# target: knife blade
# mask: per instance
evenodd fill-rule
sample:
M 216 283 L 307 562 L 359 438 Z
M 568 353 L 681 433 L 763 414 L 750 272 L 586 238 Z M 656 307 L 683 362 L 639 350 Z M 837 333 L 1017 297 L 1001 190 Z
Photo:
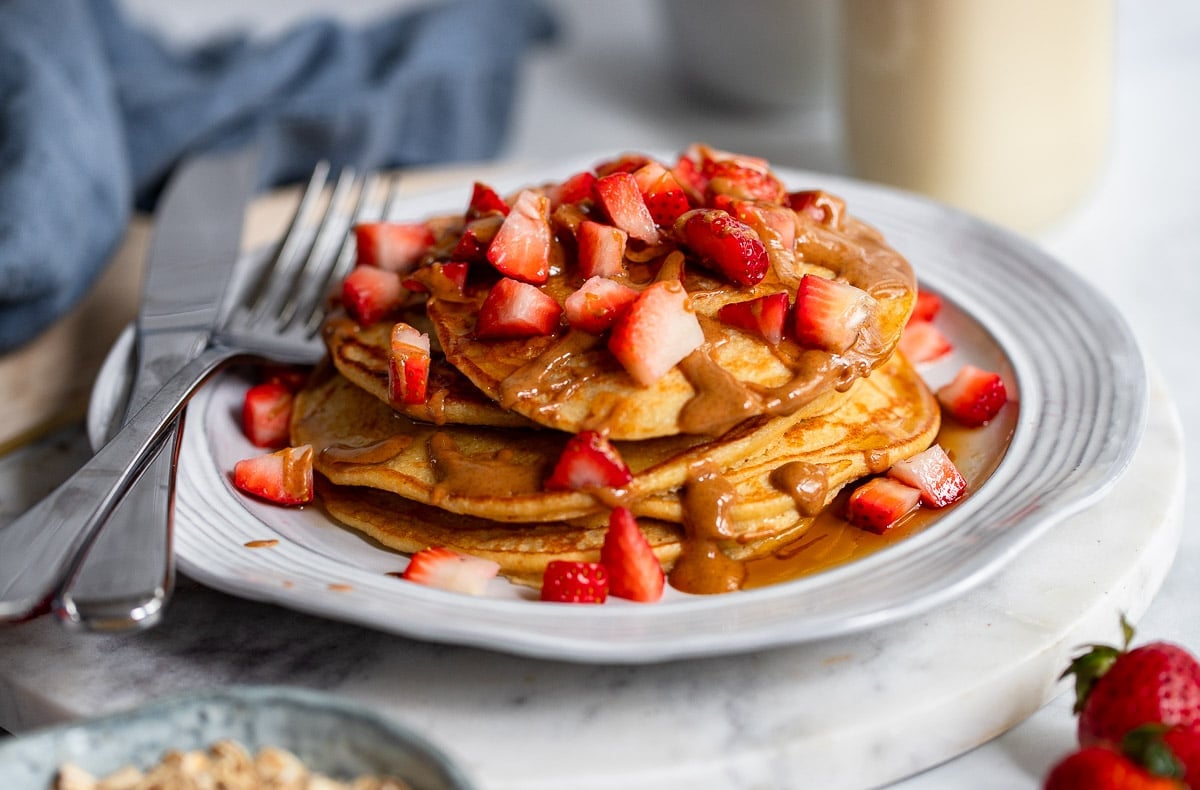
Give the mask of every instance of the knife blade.
M 138 411 L 167 380 L 205 347 L 240 249 L 244 213 L 256 184 L 257 149 L 250 148 L 230 153 L 209 155 L 186 161 L 168 184 L 156 216 L 142 287 L 142 298 L 137 319 L 135 368 L 122 423 Z M 158 622 L 175 583 L 172 550 L 174 474 L 183 415 L 154 452 L 153 459 L 99 533 L 76 576 L 59 593 L 52 610 L 70 628 L 109 631 L 148 627 Z

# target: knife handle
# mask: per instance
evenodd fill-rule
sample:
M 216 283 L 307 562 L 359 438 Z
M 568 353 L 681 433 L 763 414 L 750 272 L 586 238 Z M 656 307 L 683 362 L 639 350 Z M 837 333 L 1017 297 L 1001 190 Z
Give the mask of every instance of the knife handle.
M 53 605 L 54 615 L 71 630 L 110 632 L 149 628 L 159 622 L 174 585 L 174 565 L 172 558 L 174 478 L 184 415 L 181 416 L 156 449 L 145 471 L 115 508 L 112 516 L 101 528 L 78 573 L 59 594 Z
M 139 475 L 146 469 L 155 449 L 198 387 L 225 364 L 241 354 L 224 347 L 209 347 L 175 374 L 128 422 L 123 428 L 81 468 L 32 509 L 0 530 L 0 622 L 24 621 L 48 609 L 52 595 L 74 577 L 100 526 L 107 520 Z

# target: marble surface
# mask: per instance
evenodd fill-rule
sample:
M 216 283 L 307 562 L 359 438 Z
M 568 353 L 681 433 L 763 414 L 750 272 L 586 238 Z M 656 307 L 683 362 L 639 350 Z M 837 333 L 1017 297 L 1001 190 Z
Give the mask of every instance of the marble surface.
M 1170 639 L 1200 651 L 1200 600 L 1193 594 L 1200 560 L 1196 515 L 1184 507 L 1183 492 L 1195 488 L 1197 472 L 1182 460 L 1200 450 L 1200 377 L 1189 342 L 1200 325 L 1194 305 L 1200 302 L 1200 225 L 1193 214 L 1200 203 L 1200 105 L 1184 100 L 1200 87 L 1200 7 L 1189 0 L 1120 1 L 1113 147 L 1107 169 L 1093 194 L 1077 210 L 1034 240 L 1096 284 L 1121 309 L 1161 376 L 1146 446 L 1115 495 L 1030 548 L 1007 573 L 942 610 L 841 646 L 832 643 L 725 659 L 636 668 L 571 666 L 417 643 L 240 600 L 184 584 L 161 628 L 133 636 L 72 636 L 45 620 L 0 632 L 0 726 L 16 730 L 110 710 L 179 689 L 242 682 L 289 682 L 329 689 L 385 709 L 426 732 L 492 787 L 535 787 L 533 768 L 546 786 L 599 787 L 860 787 L 911 774 L 970 745 L 963 733 L 998 735 L 982 746 L 899 783 L 904 790 L 1037 787 L 1049 766 L 1072 746 L 1073 724 L 1065 694 L 1036 709 L 1050 695 L 1066 654 L 1083 640 L 1115 638 L 1114 613 L 1123 608 L 1136 615 L 1142 637 Z M 789 166 L 838 172 L 844 169 L 831 114 L 807 111 L 751 118 L 702 107 L 677 93 L 657 38 L 655 6 L 630 0 L 605 4 L 552 2 L 562 17 L 565 40 L 532 60 L 507 155 L 516 162 L 567 156 L 582 150 L 680 147 L 697 138 L 733 150 L 753 150 Z M 80 432 L 69 431 L 0 460 L 0 520 L 14 516 L 86 453 Z M 135 3 L 177 36 L 197 36 L 245 16 L 248 3 L 187 1 L 165 8 Z M 977 678 L 967 664 L 992 644 L 1009 652 Z M 346 12 L 366 15 L 386 3 L 355 0 Z M 864 716 L 881 700 L 889 702 L 891 719 Z M 840 763 L 865 744 L 869 758 Z M 1067 553 L 1056 539 L 1075 531 Z M 1178 408 L 1182 434 L 1173 427 L 1172 404 Z

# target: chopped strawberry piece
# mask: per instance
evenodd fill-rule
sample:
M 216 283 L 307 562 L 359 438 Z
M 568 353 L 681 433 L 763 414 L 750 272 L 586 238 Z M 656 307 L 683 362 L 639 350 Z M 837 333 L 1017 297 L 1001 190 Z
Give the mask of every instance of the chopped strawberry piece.
M 313 498 L 313 449 L 309 444 L 296 447 L 287 447 L 270 454 L 237 461 L 234 468 L 233 483 L 239 490 L 278 504 L 289 505 L 299 505 L 311 502 Z
M 807 274 L 802 277 L 797 293 L 794 315 L 794 330 L 797 341 L 807 347 L 816 348 L 835 353 L 844 352 L 854 344 L 860 329 L 874 310 L 875 300 L 863 290 L 844 282 Z
M 409 581 L 443 590 L 477 596 L 485 592 L 488 582 L 498 575 L 499 565 L 491 560 L 459 553 L 438 545 L 414 553 L 401 577 Z
M 750 226 L 766 245 L 774 243 L 784 250 L 791 252 L 794 248 L 796 236 L 795 213 L 786 207 L 743 201 L 732 201 L 730 212 L 740 221 Z
M 748 165 L 736 160 L 729 159 L 711 163 L 706 169 L 708 195 L 725 195 L 737 199 L 754 200 L 778 204 L 782 202 L 786 194 L 786 190 L 782 183 L 765 168 Z
M 564 311 L 568 324 L 573 328 L 598 335 L 607 330 L 638 296 L 636 290 L 605 277 L 591 277 L 564 301 Z
M 510 207 L 493 188 L 481 182 L 475 182 L 471 198 L 465 216 L 469 220 L 481 217 L 491 213 L 498 213 L 505 217 L 510 211 Z
M 875 477 L 857 487 L 851 494 L 847 503 L 846 517 L 848 521 L 858 527 L 877 534 L 883 534 L 895 525 L 906 515 L 918 507 L 921 499 L 921 492 L 917 489 L 889 477 Z
M 934 320 L 940 311 L 942 304 L 942 300 L 936 293 L 918 289 L 913 310 L 908 320 L 909 324 L 913 323 Z
M 510 211 L 488 247 L 486 255 L 488 261 L 504 275 L 529 283 L 538 284 L 546 282 L 549 274 L 549 262 L 552 238 L 549 216 L 549 199 L 530 190 L 520 192 Z
M 458 242 L 451 254 L 452 260 L 473 263 L 483 263 L 487 261 L 487 252 L 492 242 L 495 238 L 505 219 L 503 215 L 493 213 L 468 221 Z
M 294 394 L 292 390 L 277 382 L 267 382 L 253 386 L 247 390 L 243 400 L 242 417 L 242 425 L 244 434 L 255 446 L 267 448 L 283 447 L 288 443 Z
M 592 562 L 553 560 L 547 564 L 543 577 L 540 595 L 542 601 L 566 603 L 588 603 L 603 604 L 607 597 L 609 586 L 608 572 L 604 565 Z
M 595 172 L 602 177 L 617 173 L 632 173 L 651 161 L 649 157 L 641 154 L 628 153 L 621 155 L 615 159 L 599 163 L 595 168 Z
M 342 286 L 342 301 L 350 315 L 362 325 L 367 325 L 377 322 L 400 307 L 404 300 L 406 293 L 400 275 L 396 272 L 370 266 L 358 265 L 344 278 Z
M 921 492 L 921 500 L 925 505 L 936 508 L 940 508 L 955 502 L 966 493 L 967 483 L 953 462 L 940 445 L 935 444 L 925 450 L 907 459 L 895 463 L 888 471 L 888 476 L 915 488 Z
M 424 223 L 369 222 L 356 225 L 354 231 L 357 249 L 357 261 L 359 265 L 373 266 L 393 272 L 407 273 L 417 266 L 422 257 L 434 242 L 433 231 Z
M 789 307 L 789 298 L 787 292 L 778 292 L 753 299 L 724 305 L 718 311 L 718 317 L 722 322 L 746 331 L 765 340 L 772 345 L 777 345 L 782 339 Z
M 596 175 L 589 171 L 583 171 L 566 179 L 549 190 L 552 207 L 556 209 L 560 206 L 570 204 L 578 204 L 586 200 L 592 199 L 594 195 L 594 186 L 597 180 Z
M 636 180 L 631 173 L 620 171 L 603 177 L 597 180 L 594 189 L 599 202 L 615 226 L 625 231 L 629 236 L 649 244 L 657 244 L 660 240 L 660 234 L 642 196 Z
M 736 219 L 726 211 L 715 209 L 695 209 L 680 216 L 675 225 L 675 232 L 686 247 L 696 254 L 702 263 L 720 273 L 737 285 L 752 286 L 761 281 L 767 272 L 769 261 L 765 246 L 752 228 Z
M 609 526 L 601 552 L 601 563 L 608 569 L 610 593 L 615 596 L 639 602 L 653 602 L 661 599 L 665 584 L 665 578 L 662 566 L 631 511 L 623 507 L 617 507 L 610 513 Z
M 623 486 L 632 480 L 632 473 L 610 441 L 597 431 L 586 430 L 570 437 L 551 474 L 544 483 L 544 488 L 549 491 L 580 490 L 605 487 L 612 488 Z
M 403 322 L 398 322 L 393 327 L 390 338 L 390 345 L 388 361 L 389 381 L 389 397 L 394 403 L 415 404 L 424 403 L 426 399 L 430 360 L 430 340 L 428 335 Z
M 628 236 L 625 231 L 615 227 L 584 219 L 579 225 L 576 231 L 576 239 L 578 247 L 578 262 L 579 274 L 584 277 L 602 276 L 611 277 L 624 270 L 624 258 Z
M 308 381 L 311 371 L 309 367 L 277 363 L 265 363 L 262 368 L 261 379 L 263 383 L 275 383 L 283 386 L 290 392 L 294 393 L 300 390 Z
M 682 214 L 691 209 L 691 204 L 683 188 L 671 173 L 661 164 L 655 161 L 650 161 L 633 173 L 651 217 L 656 224 L 663 227 L 672 227 L 676 219 Z
M 533 285 L 509 278 L 502 278 L 490 290 L 481 306 L 477 319 L 476 336 L 483 339 L 498 339 L 528 337 L 551 334 L 558 326 L 563 309 L 556 300 Z
M 937 398 L 944 408 L 960 422 L 971 427 L 976 427 L 984 424 L 993 419 L 1006 402 L 1008 397 L 1005 385 L 999 374 L 970 365 L 964 365 L 953 380 L 936 391 Z
M 644 386 L 651 386 L 683 359 L 704 342 L 704 333 L 690 303 L 688 295 L 679 282 L 656 282 L 642 292 L 638 297 L 615 322 L 607 344 L 609 350 L 637 382 Z
M 707 180 L 701 171 L 697 161 L 684 155 L 680 157 L 671 171 L 675 179 L 684 189 L 689 191 L 695 196 L 703 196 L 707 188 Z
M 945 335 L 931 322 L 927 321 L 909 322 L 902 333 L 899 343 L 899 349 L 906 359 L 915 364 L 927 363 L 939 359 L 952 351 L 953 345 Z
M 834 228 L 840 227 L 845 213 L 845 203 L 841 199 L 821 190 L 809 190 L 789 193 L 786 198 L 786 204 L 798 214 L 806 216 L 819 223 Z

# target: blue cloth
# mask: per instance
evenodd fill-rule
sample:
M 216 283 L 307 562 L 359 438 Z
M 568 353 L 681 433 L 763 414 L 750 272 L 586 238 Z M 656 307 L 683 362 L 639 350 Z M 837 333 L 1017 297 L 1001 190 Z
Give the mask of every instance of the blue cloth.
M 356 30 L 324 19 L 307 22 L 275 40 L 230 39 L 185 52 L 175 51 L 127 19 L 113 0 L 0 0 L 0 353 L 27 342 L 75 304 L 99 274 L 120 239 L 134 206 L 149 210 L 173 167 L 185 156 L 260 141 L 263 146 L 262 185 L 304 178 L 320 157 L 365 168 L 485 159 L 498 153 L 507 129 L 520 59 L 530 45 L 553 36 L 553 21 L 534 0 L 456 0 L 402 13 Z

